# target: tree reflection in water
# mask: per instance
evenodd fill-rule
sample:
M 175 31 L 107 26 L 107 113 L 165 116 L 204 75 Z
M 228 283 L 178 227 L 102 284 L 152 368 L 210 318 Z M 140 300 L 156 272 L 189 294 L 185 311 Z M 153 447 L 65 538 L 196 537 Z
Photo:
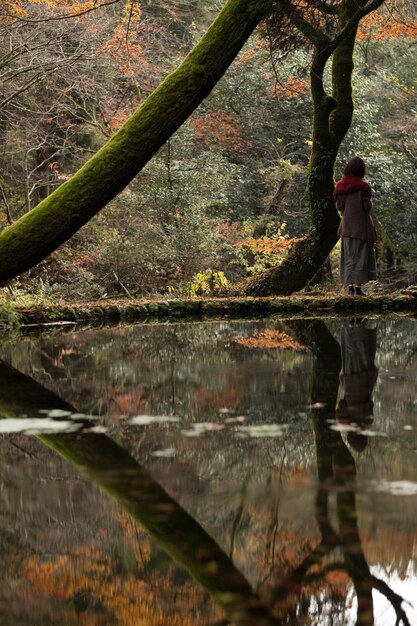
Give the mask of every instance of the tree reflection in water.
M 345 571 L 353 583 L 357 600 L 357 613 L 356 626 L 372 626 L 374 622 L 372 591 L 376 589 L 388 598 L 396 612 L 398 624 L 410 625 L 406 614 L 402 607 L 403 599 L 391 590 L 385 582 L 372 575 L 364 555 L 358 528 L 355 485 L 356 469 L 354 458 L 339 432 L 331 427 L 334 419 L 338 393 L 339 379 L 342 363 L 339 346 L 323 322 L 318 320 L 303 323 L 292 322 L 290 325 L 294 333 L 312 349 L 314 357 L 314 364 L 311 385 L 311 407 L 309 416 L 314 430 L 319 484 L 316 499 L 316 517 L 322 537 L 320 544 L 315 549 L 290 577 L 289 584 L 293 583 L 295 577 L 301 586 L 325 577 L 330 571 Z M 329 496 L 336 492 L 338 532 L 333 527 L 329 518 Z M 324 562 L 336 548 L 340 549 L 343 556 L 339 561 Z M 373 332 L 361 333 L 361 337 L 373 343 Z M 364 353 L 376 355 L 372 346 L 362 346 Z M 368 368 L 364 367 L 363 371 L 367 372 Z
M 164 490 L 125 450 L 104 434 L 87 434 L 80 432 L 55 435 L 40 435 L 39 439 L 61 455 L 118 501 L 129 513 L 158 543 L 177 562 L 185 567 L 190 573 L 214 598 L 224 609 L 231 622 L 244 625 L 258 624 L 262 626 L 277 623 L 270 614 L 270 610 L 252 590 L 248 582 L 214 541 L 192 517 L 167 494 Z M 48 409 L 76 413 L 72 407 L 31 379 L 3 363 L 0 367 L 0 413 L 6 416 L 15 417 L 20 414 L 42 417 Z M 79 422 L 81 427 L 95 426 L 84 419 Z
M 112 496 L 158 543 L 175 561 L 183 566 L 212 596 L 225 612 L 228 622 L 243 626 L 316 623 L 312 614 L 312 596 L 321 594 L 327 613 L 334 598 L 326 596 L 326 577 L 333 572 L 345 572 L 352 582 L 357 600 L 356 626 L 371 626 L 374 622 L 372 592 L 375 588 L 387 597 L 395 610 L 398 625 L 411 626 L 402 607 L 403 601 L 386 583 L 372 575 L 363 553 L 358 527 L 355 484 L 356 469 L 354 459 L 341 434 L 332 428 L 337 402 L 341 358 L 339 345 L 322 321 L 304 321 L 286 324 L 292 333 L 312 350 L 314 360 L 311 383 L 311 406 L 309 416 L 314 430 L 319 483 L 315 503 L 315 515 L 322 540 L 276 589 L 255 591 L 229 558 L 206 532 L 125 450 L 104 434 L 84 433 L 93 425 L 86 419 L 77 419 L 81 432 L 38 436 L 46 445 L 52 448 Z M 47 409 L 76 413 L 72 407 L 36 382 L 5 364 L 0 363 L 0 412 L 2 416 L 18 418 L 24 415 L 43 418 Z M 330 497 L 336 493 L 336 529 L 331 522 Z

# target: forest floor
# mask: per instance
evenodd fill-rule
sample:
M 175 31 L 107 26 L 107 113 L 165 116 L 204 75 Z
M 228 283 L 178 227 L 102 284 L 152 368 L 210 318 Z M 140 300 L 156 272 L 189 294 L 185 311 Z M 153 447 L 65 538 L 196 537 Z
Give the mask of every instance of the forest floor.
M 0 302 L 0 327 L 9 328 L 31 325 L 72 323 L 81 324 L 94 324 L 143 321 L 160 319 L 169 320 L 181 320 L 189 318 L 211 318 L 215 317 L 242 318 L 277 315 L 318 316 L 329 314 L 350 315 L 350 316 L 394 312 L 413 315 L 417 313 L 417 287 L 411 287 L 391 294 L 376 294 L 363 297 L 351 297 L 340 295 L 321 293 L 308 294 L 299 293 L 288 296 L 265 297 L 261 298 L 249 297 L 164 298 L 144 299 L 114 299 L 71 303 L 42 300 L 30 302 L 9 298 Z

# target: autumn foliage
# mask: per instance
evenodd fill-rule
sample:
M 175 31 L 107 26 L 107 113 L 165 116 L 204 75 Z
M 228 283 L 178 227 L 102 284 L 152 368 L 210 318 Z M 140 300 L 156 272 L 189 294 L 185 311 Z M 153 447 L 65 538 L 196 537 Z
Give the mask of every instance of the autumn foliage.
M 370 40 L 376 42 L 383 40 L 394 40 L 398 38 L 404 38 L 411 41 L 417 39 L 417 22 L 412 20 L 411 16 L 407 17 L 403 9 L 404 2 L 400 2 L 392 6 L 390 2 L 386 7 L 377 12 L 373 12 L 368 15 L 360 22 L 357 35 L 357 41 Z
M 138 530 L 126 514 L 120 513 L 115 516 L 123 531 L 124 539 L 130 544 L 121 544 L 117 550 L 108 551 L 101 543 L 107 532 L 105 528 L 98 535 L 96 545 L 80 545 L 76 552 L 60 555 L 52 559 L 44 559 L 38 556 L 28 556 L 22 564 L 24 579 L 26 583 L 26 601 L 41 608 L 47 598 L 55 607 L 54 615 L 59 614 L 66 626 L 107 626 L 110 622 L 122 626 L 178 626 L 194 624 L 190 607 L 206 605 L 204 591 L 187 579 L 180 588 L 176 586 L 175 601 L 171 596 L 172 582 L 176 567 L 170 563 L 162 574 L 151 567 L 152 550 L 149 538 Z M 223 613 L 213 603 L 209 603 L 210 611 L 220 619 Z
M 252 150 L 248 142 L 244 137 L 244 130 L 242 122 L 238 114 L 229 111 L 221 110 L 216 111 L 209 111 L 204 115 L 198 116 L 193 120 L 192 124 L 196 139 L 207 146 L 212 146 L 231 155 L 248 155 Z
M 238 248 L 246 249 L 256 256 L 260 254 L 269 256 L 270 255 L 282 254 L 287 253 L 296 242 L 301 240 L 301 238 L 276 238 L 266 237 L 258 238 L 248 237 L 234 245 Z

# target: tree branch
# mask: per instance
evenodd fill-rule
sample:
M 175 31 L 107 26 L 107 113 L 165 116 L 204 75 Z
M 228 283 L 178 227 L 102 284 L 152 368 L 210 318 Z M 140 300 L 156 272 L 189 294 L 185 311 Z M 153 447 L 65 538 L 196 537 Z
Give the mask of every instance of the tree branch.
M 0 103 L 0 110 L 8 104 L 12 100 L 16 98 L 17 96 L 31 88 L 35 84 L 46 79 L 47 75 L 51 74 L 64 67 L 73 64 L 80 59 L 84 51 L 83 49 L 79 50 L 77 48 L 77 51 L 67 59 L 49 65 L 41 64 L 37 66 L 25 68 L 18 71 L 16 73 L 13 77 L 9 77 L 7 80 L 22 73 L 25 71 L 40 69 L 40 71 L 31 78 L 20 88 L 11 94 L 2 101 Z
M 369 0 L 362 8 L 357 10 L 354 14 L 346 23 L 343 27 L 334 37 L 331 41 L 331 45 L 332 51 L 346 38 L 357 25 L 361 19 L 373 11 L 379 8 L 386 0 Z
M 12 100 L 25 91 L 26 91 L 35 84 L 43 80 L 45 80 L 46 76 L 44 73 L 39 72 L 26 83 L 22 87 L 11 94 L 0 103 L 0 110 L 8 104 Z M 59 68 L 55 68 L 55 70 Z
M 65 14 L 58 16 L 52 16 L 47 18 L 35 19 L 30 19 L 18 16 L 11 13 L 5 12 L 0 12 L 0 17 L 7 17 L 15 19 L 15 23 L 26 23 L 30 24 L 47 22 L 52 21 L 58 21 L 66 19 L 71 19 L 75 17 L 79 17 L 87 14 L 91 12 L 110 5 L 117 4 L 121 0 L 109 0 L 100 4 L 95 4 L 95 6 L 89 8 L 76 13 Z
M 329 15 L 337 15 L 339 10 L 339 6 L 336 5 L 338 4 L 329 4 L 331 3 L 324 1 L 326 0 L 318 0 L 313 2 L 319 10 Z
M 7 219 L 10 226 L 13 222 L 13 221 L 10 209 L 7 198 L 2 185 L 0 184 L 0 194 L 3 200 L 5 206 Z
M 311 42 L 317 46 L 323 47 L 331 44 L 331 39 L 319 29 L 314 27 L 309 21 L 304 18 L 303 13 L 292 4 L 291 0 L 282 0 L 282 4 L 290 16 L 293 23 L 307 38 Z
M 394 609 L 397 616 L 397 625 L 402 621 L 405 626 L 411 626 L 411 625 L 405 612 L 401 605 L 405 600 L 401 596 L 397 594 L 383 581 L 371 575 L 371 582 L 375 589 L 376 589 L 388 599 Z

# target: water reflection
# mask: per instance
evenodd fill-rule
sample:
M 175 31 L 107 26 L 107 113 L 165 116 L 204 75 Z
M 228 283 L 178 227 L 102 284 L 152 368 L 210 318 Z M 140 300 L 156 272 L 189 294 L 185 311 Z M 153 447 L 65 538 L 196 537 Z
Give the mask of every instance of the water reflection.
M 342 403 L 345 418 L 351 423 L 361 421 L 369 416 L 369 408 L 372 404 L 371 395 L 376 378 L 375 357 L 375 332 L 356 324 L 343 327 L 341 333 L 342 352 L 340 357 L 339 347 L 322 322 L 312 322 L 309 326 L 301 328 L 304 338 L 312 346 L 316 359 L 311 391 L 313 408 L 310 415 L 315 433 L 317 464 L 320 481 L 316 502 L 316 515 L 322 537 L 321 543 L 310 556 L 302 569 L 304 584 L 308 579 L 308 571 L 314 565 L 314 578 L 325 577 L 331 571 L 345 571 L 353 583 L 357 602 L 356 626 L 370 626 L 374 623 L 372 591 L 375 587 L 389 598 L 395 609 L 398 617 L 409 623 L 401 607 L 401 599 L 379 580 L 372 576 L 365 558 L 359 533 L 355 486 L 356 468 L 354 458 L 339 433 L 328 426 L 332 421 L 337 396 L 339 371 L 342 364 L 341 382 L 344 394 L 338 406 L 338 412 Z M 338 531 L 334 529 L 329 517 L 329 495 L 335 490 Z M 348 433 L 348 441 L 356 450 L 359 446 L 356 439 L 349 438 L 353 433 Z M 337 561 L 329 558 L 338 548 L 339 552 Z
M 208 591 L 225 612 L 227 623 L 263 625 L 276 624 L 355 624 L 359 626 L 369 626 L 374 623 L 373 590 L 377 590 L 388 599 L 396 614 L 397 623 L 410 624 L 403 608 L 403 599 L 385 582 L 371 573 L 364 552 L 359 531 L 355 459 L 341 433 L 334 428 L 335 417 L 363 427 L 362 422 L 372 420 L 372 392 L 377 376 L 375 361 L 376 332 L 368 330 L 363 323 L 344 327 L 341 336 L 341 348 L 322 321 L 287 322 L 287 329 L 299 342 L 310 349 L 313 356 L 310 383 L 308 416 L 313 428 L 318 480 L 315 497 L 315 520 L 320 533 L 319 541 L 311 543 L 307 554 L 289 571 L 284 572 L 274 564 L 265 582 L 255 590 L 233 562 L 195 519 L 125 450 L 105 434 L 72 433 L 41 435 L 40 440 L 56 451 L 107 492 L 179 563 Z M 96 425 L 84 416 L 78 417 L 72 406 L 27 376 L 3 363 L 0 368 L 0 412 L 4 417 L 17 418 L 26 415 L 44 419 L 46 410 L 62 410 L 61 421 L 70 414 L 72 424 L 78 424 L 83 431 L 93 429 Z M 94 601 L 80 591 L 73 595 L 75 610 L 80 613 Z M 356 597 L 356 616 L 352 622 L 351 598 L 348 591 L 351 581 Z M 339 382 L 343 385 L 344 396 L 338 402 Z M 355 451 L 359 446 L 348 437 L 348 441 Z M 235 553 L 233 539 L 229 554 Z M 233 523 L 236 529 L 239 521 L 238 515 Z
M 124 450 L 104 434 L 69 433 L 58 435 L 39 435 L 40 439 L 74 465 L 118 501 L 129 513 L 176 561 L 184 566 L 190 573 L 215 599 L 225 610 L 230 622 L 249 626 L 255 624 L 268 626 L 277 623 L 270 615 L 270 611 L 253 591 L 243 575 L 236 569 L 231 561 L 196 521 L 183 510 L 146 471 Z M 19 413 L 42 416 L 50 408 L 76 413 L 73 408 L 30 378 L 1 362 L 0 367 L 0 393 L 2 414 L 17 417 Z M 85 419 L 79 421 L 80 425 L 87 426 Z M 78 607 L 82 604 L 77 593 Z
M 343 326 L 341 330 L 341 354 L 342 358 L 341 387 L 341 394 L 336 413 L 338 423 L 350 426 L 351 429 L 347 436 L 347 440 L 352 447 L 359 452 L 364 450 L 368 442 L 366 431 L 373 421 L 373 402 L 372 395 L 377 379 L 378 371 L 375 365 L 377 338 L 377 332 L 375 328 L 367 328 L 363 318 L 352 318 L 347 325 Z

